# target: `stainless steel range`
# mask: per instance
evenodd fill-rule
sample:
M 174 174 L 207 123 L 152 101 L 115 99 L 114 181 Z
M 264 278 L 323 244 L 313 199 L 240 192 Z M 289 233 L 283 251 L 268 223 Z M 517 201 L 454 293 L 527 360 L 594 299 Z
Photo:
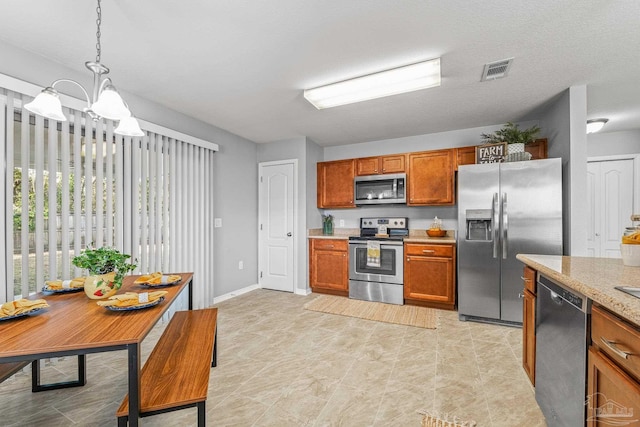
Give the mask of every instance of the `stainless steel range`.
M 349 297 L 355 299 L 404 305 L 403 276 L 403 238 L 408 235 L 408 218 L 382 218 L 360 218 L 360 236 L 352 236 L 349 240 Z

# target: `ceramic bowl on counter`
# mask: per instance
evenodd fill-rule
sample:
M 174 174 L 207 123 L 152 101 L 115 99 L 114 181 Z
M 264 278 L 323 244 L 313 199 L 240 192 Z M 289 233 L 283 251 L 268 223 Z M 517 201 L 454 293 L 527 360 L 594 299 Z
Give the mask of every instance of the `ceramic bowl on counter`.
M 429 237 L 444 237 L 446 234 L 446 230 L 438 229 L 427 229 L 426 232 Z

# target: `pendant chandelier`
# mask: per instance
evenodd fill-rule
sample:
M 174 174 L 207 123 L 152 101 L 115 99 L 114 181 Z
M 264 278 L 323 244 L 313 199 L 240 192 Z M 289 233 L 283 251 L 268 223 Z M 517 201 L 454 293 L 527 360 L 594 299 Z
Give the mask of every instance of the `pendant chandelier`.
M 66 82 L 74 84 L 80 88 L 84 94 L 87 102 L 87 107 L 83 109 L 95 122 L 102 118 L 120 121 L 114 132 L 121 135 L 130 136 L 144 136 L 144 132 L 140 128 L 138 122 L 132 115 L 128 107 L 115 88 L 110 78 L 101 77 L 109 73 L 109 69 L 100 62 L 101 56 L 100 30 L 101 22 L 101 0 L 97 0 L 97 8 L 96 57 L 95 61 L 89 61 L 84 64 L 93 74 L 93 81 L 92 98 L 80 83 L 70 79 L 59 79 L 41 91 L 32 102 L 25 105 L 27 110 L 50 119 L 61 121 L 68 120 L 63 113 L 58 91 L 54 88 L 58 83 Z

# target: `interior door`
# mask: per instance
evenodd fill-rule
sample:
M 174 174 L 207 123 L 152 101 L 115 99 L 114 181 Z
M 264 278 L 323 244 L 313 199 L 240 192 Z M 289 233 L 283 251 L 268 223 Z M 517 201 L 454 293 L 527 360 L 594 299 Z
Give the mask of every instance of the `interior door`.
M 630 217 L 633 210 L 633 198 L 634 194 L 633 181 L 633 159 L 623 159 L 619 160 L 599 161 L 588 162 L 588 228 L 588 237 L 587 248 L 589 256 L 600 257 L 620 258 L 620 241 L 624 228 L 631 225 Z
M 295 160 L 280 162 L 266 162 L 259 165 L 260 172 L 259 195 L 259 282 L 262 288 L 291 292 L 294 292 L 294 270 L 295 262 L 294 243 L 295 209 L 294 199 L 295 175 Z

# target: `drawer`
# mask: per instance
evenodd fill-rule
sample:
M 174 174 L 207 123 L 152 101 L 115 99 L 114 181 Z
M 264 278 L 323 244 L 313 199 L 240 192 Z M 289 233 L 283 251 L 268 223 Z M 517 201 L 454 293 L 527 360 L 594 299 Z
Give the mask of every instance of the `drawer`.
M 311 246 L 313 250 L 324 250 L 347 251 L 348 245 L 348 241 L 344 239 L 311 239 Z
M 592 330 L 591 335 L 592 341 L 592 345 L 596 346 L 618 364 L 619 366 L 640 381 L 640 329 L 610 313 L 600 307 L 594 305 L 592 308 L 592 315 L 591 322 Z
M 422 244 L 406 243 L 405 246 L 405 254 L 408 255 L 433 256 L 438 257 L 447 257 L 452 258 L 454 249 L 452 245 L 428 244 Z

